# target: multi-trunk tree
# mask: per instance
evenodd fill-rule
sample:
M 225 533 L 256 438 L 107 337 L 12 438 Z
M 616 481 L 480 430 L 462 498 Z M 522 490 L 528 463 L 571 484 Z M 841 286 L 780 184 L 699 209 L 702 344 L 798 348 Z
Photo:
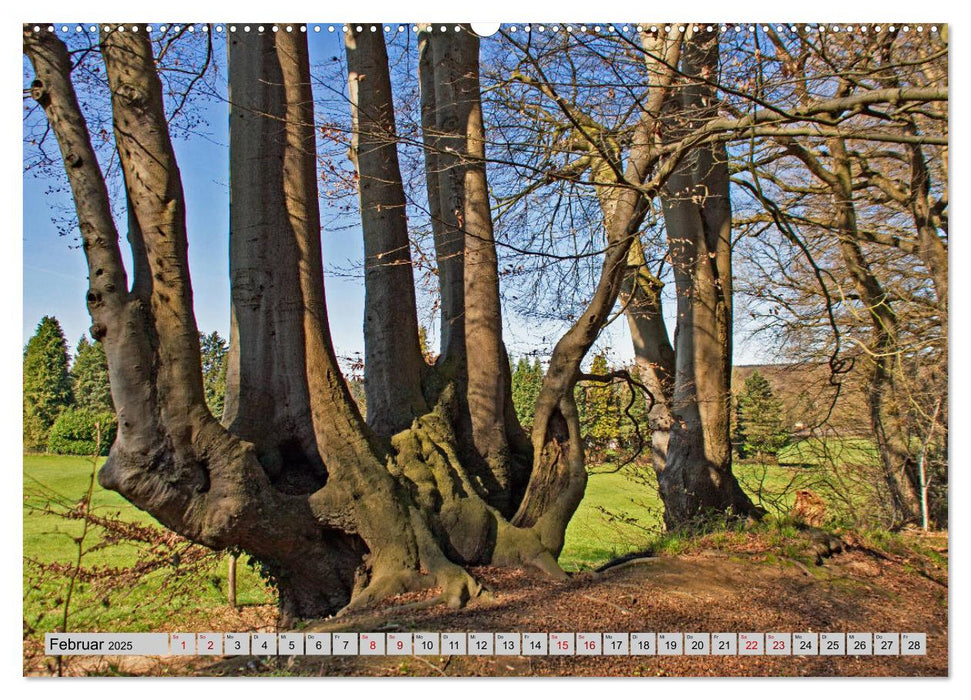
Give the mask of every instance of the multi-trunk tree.
M 731 474 L 730 373 L 733 351 L 733 252 L 739 235 L 733 231 L 732 201 L 749 196 L 748 168 L 785 180 L 797 192 L 814 192 L 805 172 L 779 174 L 777 160 L 765 155 L 765 143 L 806 141 L 821 145 L 845 141 L 874 153 L 872 171 L 896 144 L 915 154 L 911 187 L 901 187 L 899 180 L 862 178 L 857 188 L 880 185 L 907 210 L 919 235 L 878 235 L 885 244 L 921 249 L 937 289 L 945 288 L 946 248 L 932 228 L 946 222 L 946 200 L 937 197 L 920 153 L 923 144 L 942 145 L 936 128 L 922 134 L 917 122 L 945 123 L 939 105 L 948 98 L 940 70 L 928 81 L 892 79 L 896 75 L 930 70 L 946 53 L 935 39 L 922 55 L 866 62 L 897 34 L 867 25 L 850 35 L 798 27 L 716 27 L 702 24 L 640 26 L 639 41 L 624 33 L 585 31 L 578 35 L 506 36 L 515 57 L 500 94 L 506 123 L 523 114 L 531 124 L 506 152 L 525 171 L 535 173 L 531 187 L 512 188 L 501 206 L 537 227 L 542 215 L 574 227 L 609 231 L 616 223 L 615 198 L 630 184 L 617 180 L 614 173 L 638 151 L 630 114 L 650 124 L 649 149 L 658 154 L 683 152 L 654 198 L 643 189 L 652 211 L 629 247 L 628 270 L 621 296 L 643 382 L 651 396 L 649 416 L 652 455 L 669 526 L 677 526 L 711 509 L 750 513 L 754 508 Z M 889 348 L 886 318 L 874 326 L 878 341 L 866 345 L 879 369 L 872 375 L 873 425 L 881 445 L 901 444 L 893 426 L 889 366 L 897 352 Z M 785 45 L 813 46 L 820 77 L 800 78 L 806 57 L 785 54 Z M 887 449 L 888 476 L 900 474 L 901 452 Z M 595 74 L 610 88 L 599 91 L 572 77 Z M 869 307 L 880 315 L 891 305 L 888 298 L 870 294 Z M 869 206 L 878 215 L 889 215 L 885 203 L 874 198 Z M 845 212 L 854 205 L 845 191 L 836 210 Z M 834 384 L 848 358 L 834 358 Z M 845 235 L 828 249 L 850 251 Z M 920 407 L 930 425 L 934 406 Z M 765 215 L 771 222 L 771 202 L 764 201 Z M 586 203 L 599 203 L 599 217 Z M 671 325 L 669 303 L 677 313 Z M 541 206 L 539 216 L 526 213 Z
M 607 105 L 566 100 L 552 72 L 541 64 L 558 60 L 538 48 L 518 46 L 524 57 L 513 79 L 538 95 L 526 108 L 543 127 L 566 133 L 564 149 L 575 154 L 559 171 L 564 181 L 590 186 L 600 208 L 600 225 L 607 233 L 608 245 L 625 250 L 621 282 L 622 308 L 628 321 L 642 384 L 650 395 L 648 417 L 652 463 L 657 475 L 667 526 L 676 528 L 712 511 L 730 511 L 742 516 L 759 514 L 731 472 L 730 409 L 730 375 L 732 356 L 731 212 L 728 157 L 724 141 L 704 132 L 719 122 L 719 33 L 710 27 L 671 25 L 642 29 L 638 44 L 621 37 L 612 49 L 584 36 L 559 48 L 570 66 L 611 51 L 631 62 L 627 69 L 641 74 L 643 81 L 630 84 L 630 110 L 638 116 L 634 130 L 626 120 L 610 124 L 600 113 L 615 121 L 614 90 L 605 91 Z M 672 344 L 662 307 L 662 281 L 646 260 L 642 239 L 645 216 L 657 199 L 663 212 L 664 256 L 673 272 L 677 311 L 677 327 Z M 616 177 L 623 165 L 652 168 L 658 188 L 637 187 L 630 178 Z M 721 126 L 730 132 L 746 125 L 721 120 Z M 613 64 L 603 67 L 610 84 Z
M 279 588 L 281 609 L 288 615 L 322 615 L 418 587 L 439 587 L 446 602 L 459 605 L 482 589 L 463 567 L 468 564 L 529 565 L 562 577 L 556 562 L 567 523 L 582 497 L 586 476 L 573 392 L 581 361 L 616 300 L 626 247 L 605 260 L 603 278 L 587 314 L 558 341 L 537 402 L 531 440 L 522 433 L 511 403 L 508 360 L 503 344 L 478 82 L 478 39 L 469 30 L 423 36 L 421 54 L 428 186 L 442 286 L 442 351 L 434 367 L 425 364 L 420 351 L 408 260 L 407 232 L 394 147 L 394 124 L 384 38 L 380 32 L 348 32 L 347 46 L 354 139 L 351 155 L 358 170 L 366 257 L 367 424 L 350 398 L 330 340 L 321 261 L 313 101 L 306 34 L 294 32 L 239 34 L 229 37 L 231 334 L 225 409 L 221 424 L 206 407 L 188 264 L 185 198 L 164 112 L 161 85 L 148 32 L 103 26 L 100 49 L 110 89 L 115 142 L 124 180 L 133 266 L 125 270 L 108 193 L 71 80 L 71 62 L 65 46 L 55 35 L 24 30 L 24 47 L 36 73 L 30 93 L 44 109 L 58 143 L 74 198 L 89 270 L 92 335 L 105 346 L 120 430 L 99 479 L 175 531 L 213 548 L 242 547 L 260 560 Z
M 727 120 L 714 115 L 718 53 L 717 31 L 690 39 L 658 32 L 645 38 L 644 52 L 655 82 L 623 134 L 621 152 L 588 130 L 581 114 L 544 79 L 541 70 L 517 79 L 538 84 L 551 104 L 573 122 L 575 147 L 589 156 L 580 170 L 541 177 L 571 179 L 588 172 L 601 209 L 604 246 L 578 312 L 554 345 L 535 404 L 530 434 L 524 433 L 513 406 L 510 365 L 504 344 L 499 269 L 479 71 L 479 40 L 469 27 L 419 33 L 420 132 L 425 185 L 439 284 L 442 346 L 433 364 L 425 360 L 417 317 L 410 240 L 387 47 L 381 28 L 349 26 L 345 37 L 351 122 L 350 158 L 355 170 L 364 243 L 366 420 L 351 397 L 330 338 L 322 262 L 314 101 L 307 34 L 299 31 L 231 32 L 228 41 L 231 332 L 223 416 L 215 418 L 207 405 L 187 255 L 186 203 L 166 115 L 158 62 L 148 31 L 130 26 L 102 26 L 99 50 L 110 92 L 114 144 L 123 179 L 132 267 L 125 270 L 109 193 L 72 80 L 72 58 L 56 34 L 24 28 L 24 48 L 36 74 L 30 89 L 56 137 L 74 201 L 89 272 L 92 334 L 106 350 L 119 433 L 98 479 L 178 533 L 213 548 L 241 548 L 259 560 L 277 585 L 286 616 L 320 616 L 417 588 L 439 588 L 442 600 L 455 606 L 482 592 L 467 565 L 531 566 L 562 578 L 556 559 L 586 484 L 585 453 L 574 392 L 585 356 L 607 323 L 637 264 L 641 230 L 655 197 L 663 201 L 678 297 L 679 329 L 670 355 L 669 389 L 654 390 L 653 404 L 670 415 L 661 484 L 670 523 L 679 523 L 710 507 L 746 513 L 753 509 L 730 473 L 728 378 L 731 354 L 730 210 L 724 141 L 836 107 L 813 103 L 789 115 L 765 111 Z M 646 385 L 659 381 L 652 364 L 641 370 Z

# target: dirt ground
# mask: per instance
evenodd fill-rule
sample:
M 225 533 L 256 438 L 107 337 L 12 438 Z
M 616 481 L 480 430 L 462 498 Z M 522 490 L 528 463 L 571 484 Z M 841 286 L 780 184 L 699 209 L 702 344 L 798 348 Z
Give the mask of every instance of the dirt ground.
M 724 656 L 477 657 L 473 656 L 291 657 L 144 658 L 74 659 L 66 669 L 71 675 L 320 676 L 944 676 L 948 674 L 947 567 L 929 560 L 850 546 L 815 565 L 784 556 L 755 537 L 726 549 L 698 548 L 689 554 L 641 559 L 595 574 L 580 574 L 564 582 L 552 582 L 527 572 L 480 568 L 473 571 L 492 591 L 491 597 L 461 610 L 449 610 L 439 605 L 422 607 L 422 600 L 415 596 L 391 600 L 380 609 L 313 623 L 301 631 L 343 631 L 692 632 L 926 632 L 928 645 L 927 656 L 804 657 Z M 25 675 L 50 675 L 50 666 L 25 661 Z M 246 624 L 231 624 L 232 629 L 272 629 L 272 622 L 256 625 L 253 610 Z M 937 551 L 948 551 L 945 538 Z

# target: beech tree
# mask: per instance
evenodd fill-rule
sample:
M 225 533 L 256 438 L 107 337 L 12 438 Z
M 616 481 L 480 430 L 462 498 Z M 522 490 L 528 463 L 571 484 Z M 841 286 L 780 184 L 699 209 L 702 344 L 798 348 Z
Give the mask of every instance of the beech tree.
M 655 196 L 640 188 L 650 212 L 635 223 L 639 233 L 631 239 L 621 297 L 643 383 L 652 397 L 648 414 L 653 459 L 669 528 L 689 521 L 705 511 L 730 509 L 742 515 L 756 512 L 731 472 L 730 381 L 734 331 L 733 268 L 733 203 L 750 195 L 746 170 L 772 171 L 777 162 L 764 155 L 763 144 L 852 140 L 874 150 L 870 171 L 876 170 L 884 145 L 944 144 L 939 134 L 922 132 L 912 122 L 925 119 L 940 126 L 947 93 L 939 69 L 927 80 L 893 80 L 895 61 L 866 64 L 891 33 L 884 27 L 862 26 L 849 35 L 800 27 L 730 26 L 721 30 L 701 24 L 642 26 L 636 40 L 628 33 L 595 30 L 521 38 L 505 33 L 514 57 L 501 66 L 509 74 L 501 93 L 509 123 L 525 115 L 533 125 L 504 154 L 523 170 L 536 172 L 529 185 L 514 189 L 502 204 L 505 219 L 518 206 L 527 225 L 542 226 L 540 217 L 589 230 L 609 231 L 617 215 L 613 201 L 629 184 L 613 174 L 637 152 L 630 114 L 649 124 L 650 152 L 683 154 L 665 162 L 674 166 Z M 932 229 L 943 208 L 923 176 L 912 189 L 882 180 L 868 183 L 875 189 L 881 181 L 925 229 Z M 932 235 L 881 236 L 886 245 L 926 246 L 930 266 L 942 271 L 946 256 Z M 883 416 L 873 425 L 890 426 L 885 377 L 874 375 L 871 390 Z M 819 74 L 799 80 L 807 56 L 785 53 L 789 44 L 811 46 Z M 920 55 L 898 59 L 902 69 L 918 75 L 930 61 Z M 799 192 L 811 190 L 804 172 L 787 174 L 784 182 Z M 662 296 L 673 291 L 677 326 L 669 330 Z M 596 90 L 597 80 L 577 81 L 574 77 L 594 72 L 607 89 Z M 947 55 L 933 40 L 926 49 L 931 59 Z M 885 367 L 890 360 L 874 343 L 870 351 Z M 765 218 L 776 216 L 770 202 L 760 201 Z M 524 213 L 541 206 L 540 216 Z M 935 411 L 921 407 L 928 419 Z
M 348 394 L 330 339 L 323 285 L 316 171 L 314 117 L 306 34 L 292 32 L 236 34 L 229 38 L 231 334 L 225 410 L 221 424 L 206 407 L 187 255 L 185 200 L 165 117 L 162 91 L 147 31 L 103 26 L 99 48 L 110 87 L 115 143 L 124 178 L 133 270 L 124 269 L 108 193 L 71 80 L 71 62 L 65 46 L 54 34 L 24 29 L 24 47 L 36 73 L 30 93 L 44 109 L 63 156 L 89 269 L 92 335 L 105 346 L 120 429 L 98 480 L 186 537 L 214 548 L 240 547 L 258 559 L 279 588 L 281 611 L 288 616 L 319 616 L 416 588 L 439 587 L 443 601 L 458 606 L 483 589 L 463 568 L 467 564 L 528 565 L 562 578 L 556 560 L 567 523 L 582 497 L 586 476 L 573 392 L 580 363 L 616 299 L 620 253 L 605 264 L 604 280 L 588 315 L 558 342 L 538 400 L 531 442 L 518 426 L 509 391 L 509 364 L 502 341 L 495 248 L 492 242 L 478 78 L 478 38 L 468 30 L 423 35 L 421 60 L 429 200 L 434 211 L 443 300 L 442 349 L 435 367 L 422 362 L 408 265 L 376 265 L 366 279 L 368 424 Z M 396 165 L 386 51 L 382 33 L 350 31 L 347 46 L 354 141 L 367 259 L 406 259 L 408 247 Z
M 566 150 L 575 154 L 558 172 L 573 185 L 584 175 L 593 190 L 609 245 L 611 229 L 626 229 L 624 268 L 620 292 L 643 385 L 651 396 L 648 417 L 652 456 L 668 527 L 676 527 L 710 511 L 731 511 L 740 516 L 759 514 L 731 472 L 730 407 L 730 373 L 732 357 L 731 207 L 729 192 L 729 165 L 724 138 L 712 136 L 720 129 L 744 131 L 755 124 L 719 119 L 719 32 L 691 25 L 644 28 L 637 43 L 620 37 L 613 48 L 588 37 L 555 39 L 539 49 L 512 41 L 524 56 L 513 78 L 541 96 L 526 103 L 538 122 L 566 133 Z M 641 144 L 628 123 L 611 124 L 596 114 L 604 110 L 610 115 L 617 109 L 594 104 L 586 107 L 559 95 L 556 82 L 540 64 L 557 60 L 551 56 L 556 50 L 582 61 L 584 51 L 598 59 L 611 55 L 610 71 L 621 58 L 643 77 L 643 83 L 630 82 L 631 107 L 647 137 Z M 661 295 L 664 282 L 647 261 L 641 236 L 648 210 L 653 210 L 655 198 L 660 200 L 665 238 L 663 260 L 670 263 L 676 290 L 677 328 L 672 345 L 663 313 Z M 622 163 L 653 163 L 664 153 L 678 154 L 665 160 L 659 187 L 652 192 L 615 177 Z M 559 120 L 542 100 L 563 113 Z M 608 101 L 616 101 L 613 91 L 606 91 Z
M 832 36 L 768 31 L 765 38 L 775 51 L 754 56 L 767 80 L 762 89 L 794 106 L 807 105 L 824 82 L 843 103 L 866 102 L 868 95 L 915 90 L 926 92 L 923 103 L 891 102 L 884 107 L 859 106 L 847 127 L 833 131 L 776 135 L 752 147 L 735 179 L 755 205 L 746 226 L 762 230 L 755 254 L 748 253 L 759 299 L 770 303 L 771 321 L 758 311 L 760 325 L 787 339 L 789 357 L 829 362 L 834 386 L 853 363 L 867 374 L 868 424 L 882 464 L 887 522 L 927 521 L 931 510 L 937 522 L 946 522 L 946 468 L 939 458 L 930 477 L 927 462 L 928 449 L 944 453 L 947 440 L 946 399 L 948 310 L 947 69 L 947 27 L 913 41 L 897 26 L 881 30 Z M 932 477 L 936 490 L 927 492 Z
M 592 130 L 575 100 L 562 97 L 527 50 L 514 82 L 537 93 L 571 124 L 569 154 L 583 153 L 579 166 L 539 171 L 539 182 L 583 182 L 596 193 L 605 245 L 592 259 L 590 283 L 569 324 L 555 340 L 527 434 L 517 418 L 504 339 L 498 249 L 489 178 L 499 167 L 490 158 L 480 85 L 479 38 L 468 28 L 419 32 L 420 140 L 440 299 L 440 349 L 433 362 L 426 360 L 420 333 L 392 83 L 384 34 L 378 27 L 349 25 L 345 37 L 351 132 L 348 155 L 354 167 L 364 246 L 366 419 L 350 394 L 332 343 L 324 291 L 314 98 L 306 32 L 233 32 L 228 37 L 231 328 L 223 415 L 217 419 L 207 405 L 187 254 L 186 206 L 153 44 L 144 26 L 102 26 L 98 48 L 110 90 L 114 145 L 124 181 L 124 202 L 112 202 L 72 80 L 71 56 L 55 33 L 24 29 L 24 49 L 36 73 L 30 89 L 57 140 L 74 201 L 89 272 L 92 335 L 105 349 L 120 426 L 99 481 L 183 536 L 215 549 L 240 548 L 257 559 L 277 585 L 284 617 L 326 615 L 415 589 L 438 588 L 441 601 L 458 606 L 484 590 L 467 571 L 468 565 L 527 566 L 562 579 L 558 559 L 567 525 L 583 495 L 588 475 L 574 390 L 579 380 L 612 381 L 582 372 L 581 363 L 605 327 L 638 264 L 640 234 L 656 197 L 662 200 L 679 294 L 679 322 L 670 393 L 651 388 L 654 403 L 672 416 L 661 483 L 669 524 L 678 524 L 709 508 L 754 511 L 730 472 L 727 377 L 731 359 L 731 226 L 725 144 L 806 117 L 850 109 L 821 99 L 786 114 L 767 109 L 725 118 L 714 113 L 719 33 L 695 31 L 689 40 L 666 32 L 645 35 L 639 55 L 652 76 L 647 100 L 631 109 L 620 140 Z M 127 209 L 132 266 L 125 270 L 111 205 Z M 642 368 L 645 385 L 654 388 L 656 365 Z

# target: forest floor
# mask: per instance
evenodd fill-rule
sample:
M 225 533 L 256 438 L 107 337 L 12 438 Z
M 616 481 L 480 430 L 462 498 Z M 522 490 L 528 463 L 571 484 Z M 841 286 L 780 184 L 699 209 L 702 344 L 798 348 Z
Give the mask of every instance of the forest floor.
M 751 531 L 721 532 L 684 540 L 679 546 L 599 572 L 582 571 L 559 583 L 526 572 L 477 567 L 474 573 L 492 593 L 461 610 L 450 610 L 414 595 L 388 600 L 380 608 L 310 624 L 300 631 L 335 631 L 672 632 L 925 632 L 928 644 L 927 656 L 517 656 L 199 657 L 152 659 L 143 657 L 75 658 L 64 669 L 69 675 L 326 676 L 947 676 L 948 668 L 947 534 L 907 533 L 888 535 L 839 533 L 843 545 L 835 553 L 820 545 L 820 534 L 783 526 L 761 526 Z M 275 612 L 270 606 L 251 606 L 241 613 L 227 612 L 218 630 L 275 631 Z M 52 659 L 25 656 L 25 675 L 50 675 Z

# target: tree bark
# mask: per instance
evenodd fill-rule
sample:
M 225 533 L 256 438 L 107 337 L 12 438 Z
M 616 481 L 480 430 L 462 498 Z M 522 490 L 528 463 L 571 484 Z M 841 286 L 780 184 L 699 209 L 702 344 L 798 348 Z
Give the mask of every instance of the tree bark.
M 675 336 L 675 368 L 671 407 L 672 420 L 664 470 L 658 480 L 665 507 L 665 523 L 672 529 L 708 512 L 729 510 L 745 515 L 756 513 L 755 507 L 741 489 L 731 470 L 730 418 L 732 346 L 731 210 L 727 154 L 723 144 L 697 146 L 683 159 L 668 180 L 661 195 L 669 252 L 676 285 L 678 321 Z M 685 84 L 676 91 L 667 122 L 667 131 L 674 139 L 716 116 L 716 97 L 712 86 L 718 71 L 718 40 L 716 32 L 686 39 L 681 70 Z
M 298 242 L 285 191 L 288 124 L 284 83 L 276 33 L 266 32 L 253 37 L 235 34 L 228 41 L 230 120 L 230 274 L 232 294 L 230 341 L 223 421 L 232 433 L 254 444 L 272 480 L 286 488 L 311 491 L 323 484 L 325 470 L 316 446 L 307 380 L 304 322 L 305 303 L 301 291 L 298 267 Z
M 459 32 L 422 32 L 420 65 L 426 147 L 426 177 L 431 211 L 441 217 L 435 229 L 442 301 L 442 355 L 438 364 L 444 376 L 457 385 L 460 415 L 455 425 L 461 443 L 469 445 L 462 455 L 481 483 L 488 502 L 508 517 L 513 512 L 529 471 L 529 449 L 512 404 L 509 387 L 511 380 L 508 359 L 503 341 L 498 268 L 485 163 L 485 132 L 483 127 L 479 79 L 479 39 L 466 25 Z
M 450 116 L 448 104 L 440 104 L 436 84 L 445 74 L 439 69 L 441 49 L 436 56 L 431 32 L 422 31 L 419 40 L 419 76 L 421 92 L 422 131 L 424 147 L 426 182 L 438 271 L 440 295 L 440 351 L 439 366 L 454 367 L 459 374 L 465 365 L 464 302 L 464 237 L 458 229 L 456 217 L 456 202 L 461 196 L 455 191 L 459 183 L 458 177 L 446 174 L 446 166 L 455 160 L 448 155 L 448 148 L 456 149 L 455 136 L 449 142 L 447 129 L 454 131 L 461 122 L 458 116 Z
M 398 159 L 393 96 L 383 33 L 357 29 L 352 25 L 345 36 L 353 130 L 350 157 L 357 170 L 365 257 L 365 385 L 368 424 L 380 435 L 389 436 L 407 427 L 415 416 L 428 410 L 422 392 L 422 370 L 425 364 L 419 344 L 417 315 L 406 212 L 406 201 Z
M 651 461 L 657 476 L 663 472 L 667 462 L 669 438 L 672 423 L 671 406 L 675 374 L 675 352 L 669 340 L 661 303 L 661 293 L 663 284 L 647 267 L 640 241 L 636 239 L 633 243 L 628 259 L 628 269 L 624 279 L 621 298 L 632 339 L 635 361 L 640 371 L 642 381 L 651 395 L 652 403 L 647 415 L 651 437 Z

